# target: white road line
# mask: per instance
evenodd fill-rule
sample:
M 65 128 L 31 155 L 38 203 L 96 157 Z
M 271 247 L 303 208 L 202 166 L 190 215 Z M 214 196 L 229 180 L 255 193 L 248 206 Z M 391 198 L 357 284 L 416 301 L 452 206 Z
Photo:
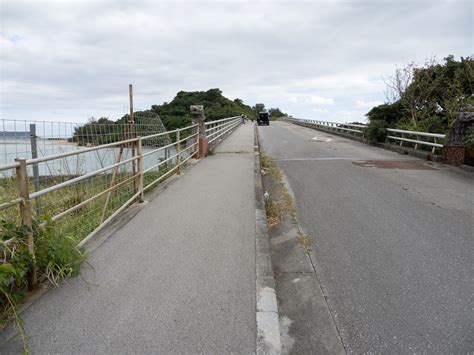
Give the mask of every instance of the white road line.
M 358 158 L 336 157 L 323 157 L 321 158 L 274 158 L 275 161 L 339 161 L 337 160 L 346 161 L 399 161 L 412 160 L 410 159 L 402 159 L 404 158 L 396 159 L 364 159 Z
M 280 161 L 329 161 L 338 160 L 353 161 L 366 160 L 368 159 L 350 158 L 328 157 L 326 158 L 277 158 L 273 160 Z

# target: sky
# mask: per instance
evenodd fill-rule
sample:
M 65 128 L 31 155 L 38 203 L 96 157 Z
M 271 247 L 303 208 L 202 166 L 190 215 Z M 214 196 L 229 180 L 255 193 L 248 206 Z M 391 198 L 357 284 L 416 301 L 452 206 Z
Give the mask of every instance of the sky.
M 134 107 L 138 110 L 148 109 L 151 105 L 171 101 L 178 91 L 201 91 L 219 87 L 229 99 L 239 98 L 251 105 L 262 102 L 268 107 L 277 107 L 295 117 L 340 122 L 365 121 L 365 115 L 373 106 L 386 102 L 384 78 L 393 73 L 396 67 L 412 62 L 423 64 L 426 58 L 435 56 L 440 61 L 449 54 L 466 57 L 474 55 L 474 6 L 472 1 L 381 1 L 169 1 L 0 1 L 0 119 L 14 119 L 83 122 L 92 116 L 117 119 L 128 110 L 128 84 L 134 84 Z

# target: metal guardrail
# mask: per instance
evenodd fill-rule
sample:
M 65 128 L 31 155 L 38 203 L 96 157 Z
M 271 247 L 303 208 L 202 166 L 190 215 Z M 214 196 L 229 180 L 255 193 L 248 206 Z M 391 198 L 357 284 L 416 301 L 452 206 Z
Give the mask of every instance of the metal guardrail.
M 391 135 L 387 135 L 387 139 L 399 141 L 399 145 L 402 146 L 404 142 L 414 143 L 415 145 L 414 149 L 418 149 L 418 145 L 424 145 L 432 147 L 432 153 L 435 153 L 436 148 L 442 148 L 443 144 L 438 143 L 438 139 L 445 140 L 445 134 L 439 134 L 424 132 L 395 129 L 387 128 L 386 131 L 393 133 L 401 135 L 399 136 Z M 420 137 L 432 138 L 433 141 L 431 142 L 427 140 L 421 140 Z M 406 139 L 405 135 L 411 137 L 415 136 L 417 139 L 407 138 Z
M 30 204 L 41 200 L 48 201 L 49 205 L 43 204 L 43 212 L 50 213 L 50 220 L 54 222 L 76 212 L 83 211 L 100 197 L 106 197 L 105 201 L 95 205 L 94 215 L 99 223 L 94 230 L 77 244 L 81 246 L 119 213 L 134 201 L 143 201 L 144 192 L 173 173 L 180 174 L 181 167 L 190 159 L 198 153 L 198 123 L 187 127 L 166 132 L 128 139 L 120 141 L 33 159 L 16 158 L 14 163 L 0 166 L 0 172 L 16 169 L 14 173 L 4 179 L 11 185 L 16 185 L 17 195 L 6 202 L 4 197 L 0 207 L 1 211 L 16 206 L 20 206 L 20 221 L 31 225 L 33 214 Z M 32 180 L 31 168 L 40 164 L 55 166 L 53 162 L 58 160 L 60 164 L 67 164 L 67 159 L 71 158 L 79 161 L 85 154 L 113 148 L 113 153 L 117 155 L 114 163 L 77 176 L 51 175 L 43 180 L 38 190 L 31 192 Z M 62 191 L 81 187 L 81 199 L 71 206 L 60 199 L 67 193 Z M 174 134 L 175 138 L 172 143 L 143 152 L 143 148 L 156 143 L 159 136 Z M 112 214 L 106 213 L 112 194 L 125 187 L 119 199 L 120 204 L 113 203 Z M 150 159 L 156 162 L 143 169 L 143 160 Z M 163 152 L 169 152 L 174 149 L 175 154 L 162 159 Z M 145 185 L 144 181 L 145 177 L 150 177 L 149 182 Z M 9 191 L 14 190 L 16 186 L 9 186 Z M 43 222 L 39 227 L 44 227 L 48 222 Z M 51 200 L 55 200 L 54 207 Z M 184 143 L 186 148 L 181 149 Z
M 211 144 L 231 132 L 243 122 L 243 115 L 204 123 L 202 118 L 192 125 L 171 131 L 164 131 L 153 125 L 143 130 L 144 136 L 139 136 L 141 132 L 126 129 L 122 134 L 126 139 L 110 143 L 86 147 L 74 141 L 50 139 L 59 143 L 56 150 L 60 153 L 37 157 L 33 155 L 15 158 L 15 162 L 0 165 L 0 204 L 1 218 L 13 223 L 26 225 L 29 230 L 27 240 L 29 253 L 34 256 L 35 243 L 33 233 L 34 219 L 38 220 L 40 229 L 55 221 L 55 231 L 61 235 L 75 237 L 80 248 L 109 222 L 134 201 L 142 202 L 145 192 L 161 181 L 173 174 L 181 175 L 181 168 L 192 158 L 206 153 L 206 148 L 200 153 L 201 140 L 207 140 Z M 33 269 L 33 275 L 27 283 L 36 287 L 36 273 Z M 82 159 L 87 166 L 81 169 Z M 15 210 L 18 206 L 20 214 Z M 81 145 L 80 149 L 75 145 Z
M 286 118 L 287 121 L 300 125 L 312 128 L 315 128 L 327 131 L 350 133 L 353 135 L 358 135 L 364 137 L 364 131 L 359 128 L 366 128 L 366 125 L 350 124 L 346 124 L 333 122 L 313 120 L 302 119 Z
M 0 166 L 0 173 L 4 176 L 2 180 L 5 186 L 8 185 L 8 195 L 0 197 L 0 212 L 19 205 L 21 214 L 9 213 L 17 221 L 33 221 L 33 215 L 48 214 L 50 221 L 55 222 L 75 213 L 83 213 L 86 209 L 90 210 L 84 221 L 92 217 L 92 212 L 95 222 L 93 230 L 77 244 L 81 246 L 101 229 L 112 219 L 134 201 L 143 201 L 143 193 L 174 173 L 179 175 L 184 164 L 199 153 L 200 124 L 196 123 L 179 129 L 127 139 L 111 143 L 93 146 L 30 159 L 16 158 L 15 162 Z M 218 139 L 222 138 L 243 123 L 243 116 L 237 116 L 204 123 L 204 135 L 210 144 L 216 144 Z M 100 165 L 83 172 L 72 172 L 64 167 L 74 162 L 78 166 L 81 159 L 91 154 L 99 155 L 100 150 L 113 155 L 107 159 L 99 159 Z M 71 203 L 65 196 L 69 194 L 71 189 L 78 189 L 78 198 Z M 42 176 L 40 181 L 35 180 L 32 172 L 42 166 L 41 171 L 49 173 Z M 174 137 L 168 145 L 161 137 L 165 136 Z M 43 222 L 40 227 L 46 226 L 48 222 Z M 36 208 L 31 208 L 34 203 Z
M 242 124 L 244 119 L 243 116 L 236 116 L 232 117 L 219 120 L 211 121 L 204 123 L 205 127 L 205 133 L 208 140 L 208 144 L 211 144 L 224 135 L 230 132 L 241 124 Z
M 387 132 L 393 133 L 396 135 L 387 135 L 386 139 L 398 141 L 400 146 L 405 142 L 414 144 L 414 148 L 417 149 L 419 145 L 431 146 L 433 155 L 435 152 L 436 148 L 441 148 L 444 146 L 438 140 L 445 140 L 445 134 L 441 134 L 425 132 L 386 128 Z M 285 120 L 299 125 L 322 130 L 327 131 L 350 133 L 364 137 L 364 130 L 368 126 L 361 124 L 347 124 L 332 122 L 312 120 L 303 119 L 285 118 Z

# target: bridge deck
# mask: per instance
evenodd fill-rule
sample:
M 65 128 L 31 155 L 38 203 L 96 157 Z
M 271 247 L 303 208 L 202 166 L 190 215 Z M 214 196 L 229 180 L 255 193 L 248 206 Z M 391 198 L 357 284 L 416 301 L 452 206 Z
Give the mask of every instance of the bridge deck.
M 313 240 L 310 255 L 332 316 L 346 350 L 357 353 L 411 353 L 416 352 L 455 353 L 472 351 L 474 335 L 473 320 L 474 289 L 473 270 L 474 241 L 473 224 L 474 180 L 467 173 L 461 174 L 442 164 L 433 164 L 318 131 L 282 122 L 259 128 L 263 148 L 278 161 L 286 176 L 296 201 L 297 215 L 302 231 Z M 326 340 L 318 337 L 321 315 L 311 309 L 312 292 L 321 292 L 320 287 L 312 288 L 315 280 L 298 268 L 307 259 L 291 260 L 292 241 L 283 236 L 271 235 L 273 250 L 277 257 L 272 261 L 281 274 L 277 281 L 277 292 L 280 302 L 280 314 L 292 320 L 289 336 L 294 338 L 293 352 L 308 353 Z
M 93 252 L 89 257 L 96 275 L 84 266 L 84 277 L 91 285 L 78 278 L 73 279 L 46 294 L 35 302 L 23 315 L 32 353 L 228 353 L 232 352 L 251 353 L 255 351 L 255 216 L 253 177 L 253 126 L 248 124 L 240 127 L 217 148 L 216 154 L 201 161 L 146 205 L 136 216 Z M 21 352 L 22 348 L 18 337 L 2 345 L 2 353 Z

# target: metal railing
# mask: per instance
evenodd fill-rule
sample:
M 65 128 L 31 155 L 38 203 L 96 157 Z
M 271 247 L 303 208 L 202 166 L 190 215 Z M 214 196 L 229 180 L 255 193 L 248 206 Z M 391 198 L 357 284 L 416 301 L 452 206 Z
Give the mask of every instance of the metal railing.
M 217 139 L 222 138 L 225 134 L 229 133 L 243 123 L 243 116 L 236 116 L 232 117 L 219 120 L 211 121 L 204 123 L 205 127 L 205 132 L 208 142 L 210 145 L 217 141 Z
M 54 137 L 48 139 L 57 142 L 57 154 L 33 156 L 26 151 L 24 157 L 16 157 L 14 161 L 0 164 L 0 219 L 4 222 L 28 226 L 27 244 L 29 252 L 34 256 L 34 225 L 41 229 L 54 222 L 54 231 L 70 239 L 74 239 L 79 247 L 83 245 L 124 209 L 135 201 L 142 202 L 146 191 L 173 174 L 181 175 L 181 169 L 191 158 L 204 156 L 206 151 L 200 152 L 200 139 L 209 140 L 209 144 L 216 144 L 243 122 L 242 115 L 204 123 L 202 119 L 197 123 L 171 131 L 163 131 L 154 124 L 140 132 L 136 130 L 122 130 L 117 134 L 122 134 L 123 139 L 101 144 L 96 140 L 85 144 L 72 138 L 67 140 Z M 28 281 L 29 285 L 37 285 L 36 272 L 34 268 Z M 87 136 L 95 139 L 102 132 L 98 130 Z M 75 129 L 73 138 L 83 132 Z M 70 143 L 69 149 L 63 150 L 62 146 Z M 7 135 L 11 136 L 13 131 L 2 131 Z M 15 142 L 15 146 L 28 143 Z M 109 132 L 102 137 L 110 138 Z M 54 150 L 53 143 L 47 142 Z M 29 132 L 25 128 L 23 133 Z M 30 131 L 30 136 L 35 137 Z
M 387 139 L 399 141 L 399 145 L 402 146 L 404 142 L 407 142 L 415 144 L 413 148 L 418 149 L 418 145 L 424 145 L 432 147 L 432 153 L 435 153 L 436 148 L 442 148 L 444 144 L 440 144 L 438 140 L 445 140 L 445 134 L 440 134 L 424 132 L 395 129 L 387 128 L 388 132 L 397 134 L 399 135 L 387 135 Z M 410 137 L 416 137 L 416 139 L 410 138 L 405 138 L 406 134 Z M 421 139 L 426 137 L 428 139 L 432 138 L 432 141 L 426 140 Z
M 120 141 L 33 159 L 17 158 L 13 164 L 0 165 L 0 173 L 9 172 L 0 181 L 3 194 L 0 199 L 0 208 L 2 219 L 25 224 L 31 228 L 34 217 L 43 220 L 42 215 L 48 215 L 47 222 L 42 221 L 38 227 L 43 227 L 50 222 L 62 223 L 58 228 L 66 235 L 73 234 L 80 247 L 101 229 L 113 218 L 134 201 L 143 201 L 143 193 L 173 173 L 180 174 L 182 166 L 198 153 L 198 123 L 184 128 Z M 63 168 L 58 174 L 54 167 L 69 166 L 90 154 L 98 154 L 106 152 L 115 156 L 114 161 L 83 173 L 77 171 L 67 174 Z M 39 184 L 34 184 L 33 167 L 42 171 L 49 171 L 48 175 L 43 177 Z M 167 135 L 176 137 L 171 143 L 164 145 L 159 138 Z M 20 206 L 20 214 L 12 210 L 16 206 Z
M 332 132 L 341 132 L 350 134 L 356 136 L 360 136 L 364 137 L 364 131 L 360 129 L 365 127 L 365 125 L 353 124 L 348 124 L 332 122 L 324 121 L 312 120 L 302 119 L 286 118 L 287 121 L 300 125 L 312 128 L 320 129 L 325 131 Z
M 443 146 L 442 142 L 445 138 L 445 134 L 441 134 L 425 132 L 387 128 L 386 131 L 394 134 L 386 136 L 387 140 L 393 140 L 398 141 L 401 147 L 405 143 L 413 144 L 415 149 L 419 149 L 419 145 L 423 145 L 432 147 L 432 153 L 434 154 L 437 148 L 442 148 Z M 302 119 L 285 118 L 285 120 L 299 125 L 331 132 L 341 132 L 364 137 L 364 130 L 368 126 L 361 124 L 347 124 L 332 122 Z

